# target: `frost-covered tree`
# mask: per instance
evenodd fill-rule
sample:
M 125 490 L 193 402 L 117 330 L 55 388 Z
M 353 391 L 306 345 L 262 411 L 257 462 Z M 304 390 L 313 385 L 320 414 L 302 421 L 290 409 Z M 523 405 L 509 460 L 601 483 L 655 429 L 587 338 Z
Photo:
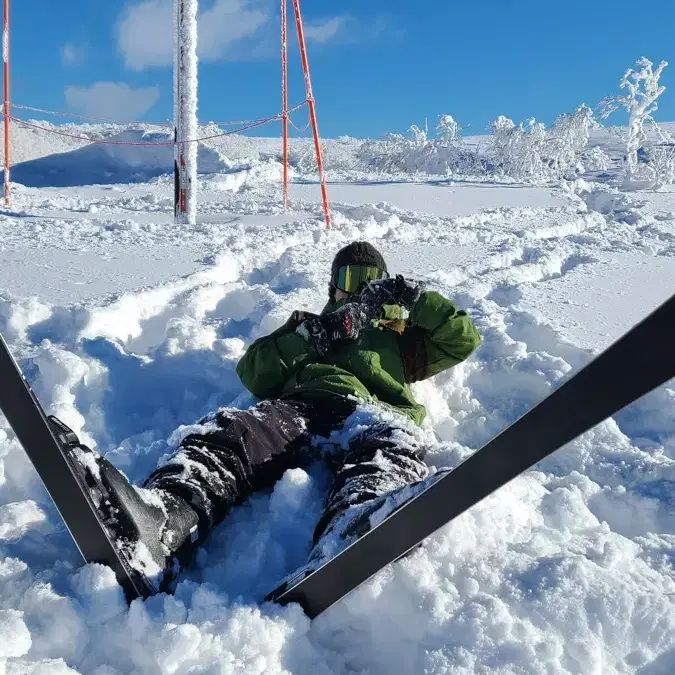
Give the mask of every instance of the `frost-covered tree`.
M 492 133 L 492 139 L 493 151 L 497 157 L 503 157 L 509 154 L 509 149 L 514 143 L 513 138 L 518 132 L 516 125 L 510 118 L 500 115 L 487 126 Z
M 427 144 L 428 140 L 428 136 L 427 132 L 416 125 L 412 125 L 407 132 L 410 134 L 410 142 L 413 148 L 422 148 Z
M 524 124 L 517 125 L 510 119 L 502 115 L 495 119 L 489 127 L 492 132 L 492 156 L 496 166 L 500 169 L 503 174 L 520 179 L 538 179 L 547 177 L 546 164 L 543 157 L 546 136 L 546 127 L 532 118 Z
M 580 155 L 587 146 L 590 136 L 590 131 L 598 125 L 590 108 L 583 104 L 572 114 L 562 114 L 555 121 L 548 132 L 546 141 L 547 145 L 546 153 L 550 170 L 562 176 L 566 175 L 580 167 Z
M 486 173 L 487 160 L 474 148 L 465 148 L 460 133 L 462 128 L 452 115 L 444 114 L 439 116 L 435 136 L 430 138 L 427 129 L 412 124 L 405 134 L 397 133 L 386 134 L 382 139 L 365 141 L 357 152 L 357 157 L 371 168 L 388 173 L 422 173 L 434 175 L 448 175 L 476 176 Z
M 547 134 L 546 128 L 544 124 L 535 120 L 535 118 L 530 118 L 525 128 L 525 138 L 522 157 L 522 167 L 521 171 L 526 175 L 530 175 L 534 177 L 546 174 L 546 165 L 543 159 Z
M 375 168 L 388 173 L 393 173 L 399 171 L 415 171 L 413 157 L 424 151 L 428 143 L 427 133 L 415 124 L 409 128 L 408 135 L 397 133 L 387 133 L 382 140 L 368 140 L 363 143 L 358 152 L 359 157 Z
M 675 183 L 675 149 L 671 146 L 660 146 L 652 149 L 650 153 L 650 167 L 654 173 L 654 188 L 660 188 L 666 185 Z
M 583 153 L 581 160 L 585 171 L 605 171 L 609 169 L 611 165 L 611 159 L 609 155 L 598 146 L 594 146 Z
M 626 142 L 626 172 L 629 177 L 638 174 L 638 150 L 645 140 L 644 126 L 646 122 L 654 122 L 652 115 L 658 108 L 657 100 L 665 90 L 665 86 L 658 84 L 664 68 L 668 65 L 666 61 L 662 61 L 654 71 L 652 61 L 642 56 L 636 63 L 635 67 L 627 70 L 620 81 L 620 88 L 626 90 L 626 94 L 607 98 L 601 103 L 602 109 L 602 117 L 606 118 L 616 110 L 623 107 L 629 112 L 629 118 Z
M 447 145 L 451 145 L 459 139 L 460 126 L 453 116 L 448 114 L 439 115 L 439 119 L 436 131 L 440 141 Z
M 358 152 L 359 159 L 368 163 L 372 167 L 388 173 L 395 173 L 399 172 L 414 173 L 420 172 L 434 174 L 447 173 L 448 148 L 442 147 L 438 139 L 429 139 L 427 132 L 416 125 L 412 125 L 408 130 L 407 134 L 393 133 L 385 135 L 383 139 L 374 141 L 370 140 L 363 143 Z

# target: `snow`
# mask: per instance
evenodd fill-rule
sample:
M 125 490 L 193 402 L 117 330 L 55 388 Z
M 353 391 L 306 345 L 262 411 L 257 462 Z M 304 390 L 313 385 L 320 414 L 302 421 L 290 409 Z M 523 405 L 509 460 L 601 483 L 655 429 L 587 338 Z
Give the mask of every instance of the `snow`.
M 197 419 L 224 404 L 245 408 L 254 403 L 233 370 L 248 343 L 280 326 L 294 309 L 320 310 L 325 301 L 330 261 L 342 244 L 366 237 L 383 251 L 392 270 L 421 278 L 471 311 L 485 342 L 470 361 L 414 387 L 430 414 L 422 434 L 430 445 L 427 462 L 434 471 L 454 467 L 667 298 L 675 287 L 675 189 L 625 194 L 604 182 L 540 186 L 400 177 L 385 182 L 357 164 L 354 141 L 327 142 L 328 169 L 341 180 L 330 185 L 336 228 L 325 233 L 316 177 L 297 170 L 288 213 L 283 212 L 276 140 L 234 137 L 211 144 L 222 162 L 200 177 L 199 223 L 193 229 L 173 225 L 173 181 L 152 158 L 133 165 L 130 154 L 111 185 L 78 185 L 91 167 L 79 141 L 48 143 L 24 129 L 15 155 L 61 172 L 61 187 L 45 187 L 50 170 L 34 173 L 37 187 L 16 187 L 12 209 L 0 211 L 0 328 L 43 404 L 138 483 L 192 430 Z M 673 495 L 675 476 L 675 389 L 671 382 L 582 436 L 439 531 L 421 547 L 310 623 L 299 608 L 261 604 L 261 597 L 305 562 L 329 478 L 322 464 L 289 471 L 269 494 L 257 494 L 233 512 L 202 546 L 192 567 L 182 574 L 176 593 L 127 604 L 109 568 L 82 564 L 76 547 L 5 419 L 0 416 L 0 674 L 234 673 L 327 674 L 489 673 L 670 675 L 675 661 L 675 514 Z M 373 412 L 362 408 L 333 442 L 344 443 Z M 614 155 L 615 137 L 598 131 L 592 141 Z M 101 129 L 83 125 L 76 133 L 102 133 Z M 105 133 L 132 132 L 119 126 Z
M 4 660 L 8 657 L 17 657 L 22 656 L 28 652 L 31 646 L 31 636 L 22 618 L 22 612 L 11 610 L 0 610 L 0 659 Z
M 472 215 L 476 210 L 476 206 L 481 209 L 490 209 L 510 207 L 526 207 L 534 203 L 540 206 L 562 206 L 565 201 L 551 189 L 544 187 L 519 185 L 503 186 L 499 190 L 487 183 L 456 182 L 444 181 L 417 183 L 402 182 L 398 184 L 394 182 L 382 183 L 378 181 L 331 185 L 330 196 L 333 202 L 350 204 L 387 203 L 406 211 L 421 211 L 426 214 L 443 217 Z M 290 189 L 290 198 L 308 201 L 316 200 L 317 185 L 293 184 Z
M 111 184 L 145 182 L 159 176 L 173 171 L 174 162 L 171 133 L 145 131 L 132 129 L 108 137 L 105 143 L 96 143 L 64 153 L 52 154 L 16 164 L 11 169 L 11 180 L 23 185 L 35 187 L 63 187 L 99 184 Z M 202 173 L 213 173 L 228 170 L 228 164 L 217 151 L 202 144 L 192 143 L 192 151 Z

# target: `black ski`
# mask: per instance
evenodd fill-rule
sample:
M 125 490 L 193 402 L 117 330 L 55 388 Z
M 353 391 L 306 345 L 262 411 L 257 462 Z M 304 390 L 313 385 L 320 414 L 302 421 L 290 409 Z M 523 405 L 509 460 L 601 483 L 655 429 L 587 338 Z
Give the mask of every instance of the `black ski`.
M 384 567 L 409 552 L 437 530 L 544 458 L 650 391 L 675 377 L 675 295 L 662 306 L 549 396 L 451 472 L 445 473 L 334 558 L 316 570 L 296 575 L 265 598 L 283 604 L 298 602 L 312 619 L 359 586 Z
M 112 568 L 129 601 L 137 597 L 146 597 L 154 592 L 154 585 L 140 573 L 132 568 L 126 558 L 118 551 L 101 520 L 101 515 L 94 504 L 88 488 L 72 466 L 75 461 L 72 450 L 79 444 L 76 435 L 55 417 L 48 418 L 12 356 L 4 340 L 0 334 L 0 407 L 38 473 L 55 504 L 85 561 L 102 563 Z

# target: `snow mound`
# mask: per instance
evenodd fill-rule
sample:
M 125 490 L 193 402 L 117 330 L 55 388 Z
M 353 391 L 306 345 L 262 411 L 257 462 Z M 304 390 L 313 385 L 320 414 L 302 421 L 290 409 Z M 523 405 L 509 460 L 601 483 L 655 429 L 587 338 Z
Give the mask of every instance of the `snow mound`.
M 279 185 L 283 179 L 283 165 L 275 159 L 269 159 L 257 161 L 247 164 L 234 166 L 226 172 L 212 173 L 212 175 L 203 178 L 200 183 L 204 190 L 230 192 L 236 193 L 254 189 L 261 185 L 268 184 Z M 290 177 L 294 178 L 297 172 L 290 170 Z
M 174 149 L 172 145 L 158 145 L 171 142 L 172 138 L 168 133 L 128 129 L 105 140 L 115 144 L 95 143 L 68 152 L 49 155 L 15 165 L 12 170 L 12 180 L 29 187 L 66 187 L 98 184 L 141 183 L 174 171 Z M 230 166 L 217 150 L 200 143 L 198 151 L 198 169 L 200 173 L 214 173 L 227 170 Z M 140 145 L 144 143 L 157 145 Z
M 31 642 L 30 634 L 22 618 L 22 612 L 11 610 L 0 610 L 0 659 L 22 656 L 30 650 Z
M 610 220 L 629 223 L 636 223 L 640 217 L 639 210 L 644 205 L 615 188 L 594 184 L 590 184 L 582 180 L 578 180 L 570 187 L 581 199 L 590 211 L 594 211 L 603 215 Z

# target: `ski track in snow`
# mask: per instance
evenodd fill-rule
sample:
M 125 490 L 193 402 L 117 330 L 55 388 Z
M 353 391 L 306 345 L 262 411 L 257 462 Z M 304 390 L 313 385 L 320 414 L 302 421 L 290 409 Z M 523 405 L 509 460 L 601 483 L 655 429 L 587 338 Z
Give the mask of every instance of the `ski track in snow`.
M 281 209 L 275 172 L 269 168 L 242 179 L 207 177 L 199 224 L 193 231 L 171 225 L 171 187 L 164 177 L 145 185 L 19 190 L 13 210 L 0 215 L 0 327 L 43 404 L 138 482 L 171 450 L 171 432 L 221 405 L 248 406 L 252 403 L 233 370 L 248 343 L 280 326 L 294 308 L 317 311 L 324 305 L 330 262 L 337 249 L 354 238 L 366 238 L 382 249 L 394 271 L 418 276 L 471 311 L 485 340 L 470 361 L 415 387 L 439 440 L 427 461 L 438 468 L 457 465 L 670 295 L 675 284 L 675 194 L 609 200 L 603 190 L 528 190 L 527 203 L 481 209 L 476 195 L 454 188 L 451 207 L 436 203 L 432 213 L 409 212 L 411 189 L 396 207 L 396 185 L 377 187 L 379 204 L 359 205 L 359 186 L 342 186 L 333 231 L 322 232 L 320 208 L 300 189 L 287 215 Z M 200 551 L 192 568 L 184 573 L 174 596 L 158 596 L 127 608 L 110 569 L 95 565 L 81 566 L 74 544 L 4 418 L 0 422 L 0 673 L 296 673 L 300 675 L 338 673 L 630 673 L 667 675 L 675 662 L 675 422 L 673 385 L 660 389 L 578 439 L 442 529 L 413 554 L 389 567 L 311 624 L 299 608 L 257 604 L 262 596 L 305 560 L 328 478 L 322 467 L 289 471 L 271 493 L 254 496 L 229 516 Z M 492 185 L 489 204 L 500 204 L 500 186 Z

